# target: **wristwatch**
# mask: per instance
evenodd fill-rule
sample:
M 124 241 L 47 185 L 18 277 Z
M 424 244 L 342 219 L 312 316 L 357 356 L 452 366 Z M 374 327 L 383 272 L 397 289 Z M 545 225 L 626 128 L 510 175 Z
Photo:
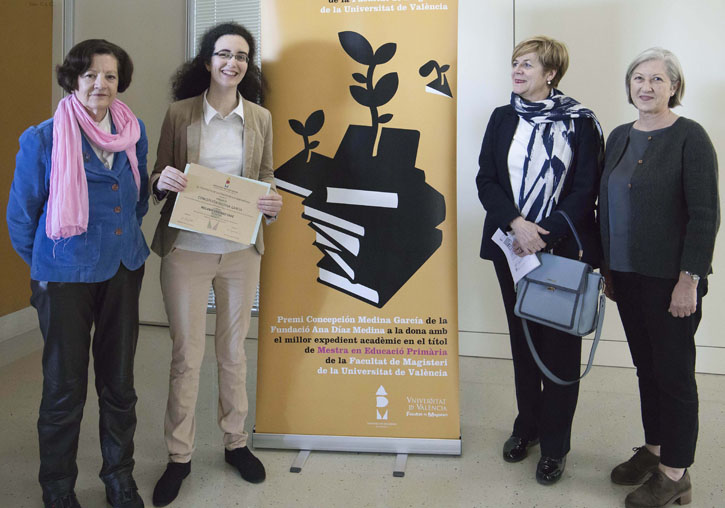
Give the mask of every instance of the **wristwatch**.
M 693 282 L 697 282 L 700 280 L 700 276 L 696 274 L 689 271 L 684 271 L 685 275 L 689 276 L 692 280 Z

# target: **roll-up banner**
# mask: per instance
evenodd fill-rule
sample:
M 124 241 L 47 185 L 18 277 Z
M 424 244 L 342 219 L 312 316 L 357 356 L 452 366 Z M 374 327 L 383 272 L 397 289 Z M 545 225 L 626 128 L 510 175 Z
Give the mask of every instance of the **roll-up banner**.
M 402 0 L 265 0 L 262 4 L 262 68 L 269 87 L 265 103 L 273 115 L 275 180 L 285 204 L 277 221 L 265 230 L 265 249 L 261 276 L 257 404 L 254 443 L 256 447 L 388 452 L 460 454 L 456 239 L 456 105 L 457 1 Z

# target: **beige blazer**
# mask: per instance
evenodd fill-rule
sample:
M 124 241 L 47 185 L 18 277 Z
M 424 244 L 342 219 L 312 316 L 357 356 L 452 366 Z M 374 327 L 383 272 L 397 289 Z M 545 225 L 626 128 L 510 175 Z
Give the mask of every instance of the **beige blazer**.
M 155 166 L 149 180 L 152 195 L 154 186 L 164 168 L 168 165 L 183 171 L 188 162 L 197 163 L 199 159 L 203 105 L 203 94 L 198 96 L 178 101 L 170 105 L 162 125 Z M 243 98 L 244 128 L 244 177 L 251 178 L 270 183 L 275 191 L 273 171 L 272 142 L 272 124 L 270 111 Z M 177 193 L 167 192 L 151 247 L 154 252 L 163 257 L 170 253 L 180 229 L 169 227 L 169 221 Z M 264 253 L 263 232 L 261 227 L 255 246 L 260 255 Z

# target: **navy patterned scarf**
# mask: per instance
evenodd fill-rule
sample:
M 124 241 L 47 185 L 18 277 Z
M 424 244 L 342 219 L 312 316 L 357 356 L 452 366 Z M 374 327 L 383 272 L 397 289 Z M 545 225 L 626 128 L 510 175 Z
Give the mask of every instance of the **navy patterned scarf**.
M 516 94 L 511 93 L 511 104 L 519 116 L 534 126 L 527 148 L 527 155 L 524 162 L 521 189 L 513 189 L 518 209 L 527 220 L 537 222 L 550 215 L 556 208 L 573 156 L 574 149 L 575 127 L 573 119 L 580 118 L 591 118 L 596 126 L 600 137 L 600 151 L 604 147 L 602 129 L 594 113 L 558 90 L 554 89 L 546 99 L 534 102 L 527 101 Z

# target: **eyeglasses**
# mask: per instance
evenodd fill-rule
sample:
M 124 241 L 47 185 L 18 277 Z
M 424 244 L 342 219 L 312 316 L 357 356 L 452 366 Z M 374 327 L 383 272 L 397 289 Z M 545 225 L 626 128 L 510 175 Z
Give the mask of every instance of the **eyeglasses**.
M 249 57 L 247 54 L 243 53 L 232 54 L 231 52 L 225 51 L 214 52 L 212 56 L 217 56 L 223 60 L 228 61 L 233 58 L 237 61 L 243 63 L 249 63 Z

